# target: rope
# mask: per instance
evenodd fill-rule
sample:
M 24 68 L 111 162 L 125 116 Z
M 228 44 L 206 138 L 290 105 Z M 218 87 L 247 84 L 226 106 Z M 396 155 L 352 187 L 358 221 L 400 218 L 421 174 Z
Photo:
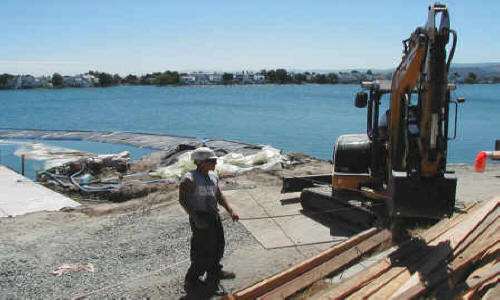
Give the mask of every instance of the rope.
M 274 218 L 270 218 L 282 232 L 289 240 L 298 253 L 300 253 L 302 256 L 307 257 L 304 253 L 301 252 L 297 246 L 297 245 L 293 240 L 286 232 L 282 227 Z M 253 196 L 252 194 L 247 191 L 246 190 L 247 193 L 254 202 L 263 209 L 267 216 L 269 216 L 269 214 L 263 205 L 257 201 L 256 200 Z
M 124 284 L 128 282 L 132 282 L 141 278 L 143 278 L 173 267 L 174 267 L 183 263 L 190 261 L 190 259 L 186 259 L 179 262 L 165 266 L 161 268 L 151 272 L 141 275 L 129 280 L 124 280 L 115 284 L 109 285 L 94 291 L 84 294 L 79 295 L 71 298 L 73 300 L 77 300 L 84 299 L 90 296 L 101 292 Z
M 303 215 L 305 215 L 301 213 L 297 213 L 293 214 L 278 215 L 272 216 L 258 216 L 244 217 L 240 217 L 240 220 L 253 220 L 266 219 L 279 218 L 296 216 Z M 313 212 L 308 213 L 308 215 L 319 215 L 334 212 L 345 211 L 349 211 L 359 209 L 356 207 L 345 207 L 347 208 L 342 208 L 325 210 Z M 385 205 L 382 203 L 378 203 L 373 205 L 371 206 L 378 206 Z

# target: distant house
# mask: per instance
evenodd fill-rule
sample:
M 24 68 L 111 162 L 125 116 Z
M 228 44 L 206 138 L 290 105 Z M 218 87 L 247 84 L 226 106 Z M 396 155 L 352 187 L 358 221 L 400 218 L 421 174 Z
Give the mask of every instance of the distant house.
M 70 76 L 64 76 L 63 78 L 64 82 L 64 86 L 73 87 L 92 87 L 99 83 L 99 79 L 95 77 L 92 75 L 87 74 L 83 75 L 84 74 L 78 74 L 80 75 Z
M 264 83 L 266 78 L 265 79 L 265 75 L 258 74 L 254 74 L 252 75 L 253 77 L 253 81 L 256 83 Z
M 196 72 L 180 76 L 180 81 L 185 84 L 202 84 L 200 85 L 209 84 L 220 84 L 223 80 L 223 75 L 218 73 L 210 73 Z M 265 83 L 266 77 L 260 74 L 253 74 L 246 72 L 240 73 L 233 73 L 233 82 L 236 83 L 246 84 L 259 83 Z
M 11 89 L 17 89 L 22 88 L 22 80 L 21 76 L 15 76 L 15 77 L 7 81 L 7 87 Z
M 208 78 L 209 82 L 214 83 L 220 83 L 222 80 L 222 76 L 223 75 L 219 74 L 213 73 L 215 74 L 208 74 Z
M 196 77 L 190 75 L 186 75 L 184 76 L 180 76 L 180 78 L 179 78 L 181 83 L 186 84 L 195 84 L 196 80 Z
M 37 78 L 36 79 L 40 82 L 41 86 L 42 87 L 46 87 L 50 88 L 53 87 L 50 76 L 42 76 Z
M 195 77 L 195 84 L 208 84 L 210 83 L 208 75 L 205 73 L 201 73 L 202 72 L 198 73 L 194 73 L 191 75 Z
M 13 79 L 8 80 L 6 86 L 11 89 L 22 89 L 39 88 L 43 86 L 43 83 L 38 79 L 31 75 L 20 75 L 12 78 Z

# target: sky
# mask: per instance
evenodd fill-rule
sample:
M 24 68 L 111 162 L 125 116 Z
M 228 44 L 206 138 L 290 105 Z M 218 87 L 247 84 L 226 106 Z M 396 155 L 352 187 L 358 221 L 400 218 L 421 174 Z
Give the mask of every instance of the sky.
M 388 69 L 396 67 L 401 60 L 402 42 L 419 26 L 423 26 L 427 19 L 428 5 L 434 1 L 381 0 L 377 1 L 296 0 L 204 1 L 95 0 L 22 0 L 0 0 L 0 25 L 2 36 L 0 50 L 0 73 L 46 75 L 58 72 L 64 75 L 71 75 L 94 70 L 111 73 L 139 75 L 169 70 L 186 71 L 233 71 L 271 69 L 279 68 L 305 70 Z M 454 63 L 500 62 L 500 41 L 498 37 L 500 1 L 444 1 L 449 7 L 451 26 L 458 34 L 458 43 Z

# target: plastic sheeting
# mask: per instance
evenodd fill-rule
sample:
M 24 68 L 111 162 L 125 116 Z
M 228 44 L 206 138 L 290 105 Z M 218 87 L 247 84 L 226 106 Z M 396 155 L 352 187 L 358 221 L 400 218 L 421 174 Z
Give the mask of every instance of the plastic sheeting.
M 24 155 L 28 159 L 36 160 L 41 161 L 45 161 L 45 169 L 49 169 L 53 167 L 62 165 L 68 162 L 90 157 L 96 156 L 96 154 L 82 152 L 82 151 L 75 150 L 62 147 L 52 146 L 40 143 L 28 142 L 14 142 L 21 146 L 13 153 L 18 156 Z
M 269 146 L 264 146 L 261 151 L 250 155 L 245 155 L 237 153 L 229 153 L 218 158 L 215 171 L 221 176 L 230 174 L 235 175 L 254 169 L 269 170 L 280 170 L 283 157 L 280 150 Z M 191 155 L 192 151 L 187 151 L 179 156 L 177 162 L 169 166 L 160 168 L 150 173 L 151 176 L 166 178 L 180 178 L 182 175 L 191 170 L 196 169 L 196 166 L 191 159 Z

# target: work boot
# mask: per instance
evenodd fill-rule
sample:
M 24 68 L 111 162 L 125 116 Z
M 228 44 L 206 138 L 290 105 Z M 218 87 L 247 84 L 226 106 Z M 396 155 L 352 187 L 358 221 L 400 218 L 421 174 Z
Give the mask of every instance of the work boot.
M 234 279 L 236 276 L 234 272 L 226 271 L 225 271 L 221 269 L 218 274 L 218 278 L 221 279 Z
M 209 281 L 208 283 L 207 281 L 207 286 L 206 288 L 210 296 L 223 296 L 227 295 L 227 293 L 224 289 L 219 283 L 218 281 Z
M 199 279 L 195 279 L 193 280 L 186 280 L 184 286 L 186 294 L 186 295 L 180 298 L 183 300 L 209 300 L 212 294 L 209 291 L 206 283 Z
M 186 292 L 194 291 L 197 290 L 202 289 L 206 289 L 206 285 L 203 281 L 198 278 L 196 279 L 186 279 L 184 284 L 184 288 Z

